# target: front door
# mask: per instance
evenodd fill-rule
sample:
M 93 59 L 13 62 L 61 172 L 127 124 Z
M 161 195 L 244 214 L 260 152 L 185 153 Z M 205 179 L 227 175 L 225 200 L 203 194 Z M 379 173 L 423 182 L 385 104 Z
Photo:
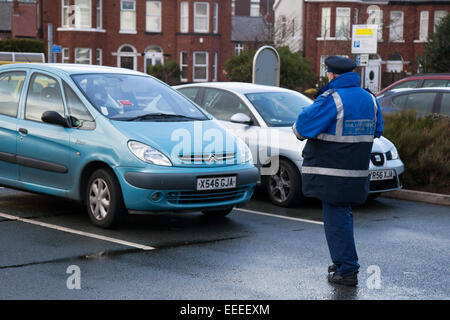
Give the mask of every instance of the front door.
M 70 157 L 72 151 L 69 144 L 69 130 L 61 126 L 45 123 L 41 120 L 42 114 L 46 111 L 56 111 L 63 117 L 66 115 L 60 81 L 51 75 L 35 72 L 32 76 L 28 87 L 27 96 L 25 107 L 24 118 L 18 121 L 19 140 L 17 146 L 17 160 L 19 164 L 19 176 L 20 180 L 26 183 L 67 190 L 70 186 L 70 175 L 71 173 L 69 169 Z
M 371 91 L 376 94 L 380 91 L 380 84 L 381 79 L 380 75 L 381 71 L 381 61 L 377 59 L 378 60 L 369 60 L 368 64 L 365 68 L 365 87 L 369 89 Z
M 162 65 L 163 63 L 163 54 L 160 52 L 147 52 L 145 53 L 144 64 L 144 69 L 147 73 L 147 69 L 149 66 Z

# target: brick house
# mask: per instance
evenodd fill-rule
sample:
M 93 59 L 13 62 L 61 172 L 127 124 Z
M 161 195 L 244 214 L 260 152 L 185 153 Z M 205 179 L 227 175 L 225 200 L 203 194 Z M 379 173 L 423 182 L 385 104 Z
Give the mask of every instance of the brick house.
M 328 55 L 341 55 L 356 59 L 351 53 L 351 32 L 353 24 L 375 24 L 379 25 L 377 54 L 370 56 L 369 64 L 363 77 L 364 82 L 375 92 L 385 85 L 388 74 L 395 73 L 415 73 L 419 71 L 420 67 L 417 62 L 417 57 L 423 54 L 425 43 L 437 24 L 450 10 L 450 1 L 440 0 L 429 1 L 415 0 L 406 1 L 398 0 L 394 1 L 376 0 L 335 1 L 319 0 L 303 0 L 303 6 L 297 5 L 298 10 L 295 11 L 302 21 L 302 28 L 299 47 L 303 48 L 303 55 L 311 60 L 311 66 L 316 75 L 326 76 L 324 60 Z M 277 0 L 277 2 L 291 2 L 295 0 Z M 278 19 L 276 9 L 274 19 Z
M 41 0 L 8 0 L 0 2 L 0 39 L 5 38 L 40 38 L 41 34 L 41 18 L 42 14 L 41 9 L 42 8 L 40 4 Z
M 224 76 L 222 72 L 225 61 L 234 54 L 231 38 L 231 1 L 205 0 L 166 0 L 162 1 L 130 0 L 44 0 L 44 40 L 49 41 L 48 24 L 52 23 L 53 43 L 62 46 L 62 53 L 58 55 L 57 62 L 95 64 L 128 68 L 144 72 L 149 65 L 158 65 L 174 59 L 179 65 L 182 71 L 181 80 L 185 82 L 220 81 Z

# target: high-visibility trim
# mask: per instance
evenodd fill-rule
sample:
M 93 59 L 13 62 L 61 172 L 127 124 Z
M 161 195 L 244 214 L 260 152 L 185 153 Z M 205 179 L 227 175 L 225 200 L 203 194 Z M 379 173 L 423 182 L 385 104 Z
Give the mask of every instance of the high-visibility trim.
M 311 174 L 326 175 L 330 176 L 347 177 L 355 177 L 360 178 L 364 177 L 364 178 L 369 176 L 369 170 L 357 170 L 339 169 L 329 168 L 317 167 L 313 167 L 303 166 L 301 171 L 305 174 Z
M 324 133 L 320 134 L 315 138 L 320 140 L 332 142 L 351 143 L 369 142 L 373 142 L 374 135 L 369 135 L 345 136 L 343 135 L 344 117 L 344 108 L 341 97 L 339 96 L 338 92 L 334 91 L 332 95 L 336 108 L 337 115 L 336 116 L 336 135 Z M 377 108 L 376 101 L 372 95 L 371 95 L 374 102 L 375 120 L 376 121 Z
M 298 132 L 296 128 L 296 123 L 294 123 L 294 126 L 293 124 L 292 129 L 295 135 L 298 139 L 302 141 L 307 139 L 309 139 L 303 136 L 299 133 Z

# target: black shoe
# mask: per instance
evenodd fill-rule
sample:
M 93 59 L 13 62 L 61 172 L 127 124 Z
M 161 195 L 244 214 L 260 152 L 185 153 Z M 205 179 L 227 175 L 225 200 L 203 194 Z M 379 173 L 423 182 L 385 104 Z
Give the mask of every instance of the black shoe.
M 358 283 L 357 273 L 355 273 L 351 275 L 343 277 L 335 272 L 331 275 L 328 275 L 328 281 L 331 283 L 335 284 L 339 284 L 349 286 L 356 286 Z
M 331 264 L 333 265 L 328 266 L 328 273 L 332 273 L 337 271 L 337 266 L 335 264 Z

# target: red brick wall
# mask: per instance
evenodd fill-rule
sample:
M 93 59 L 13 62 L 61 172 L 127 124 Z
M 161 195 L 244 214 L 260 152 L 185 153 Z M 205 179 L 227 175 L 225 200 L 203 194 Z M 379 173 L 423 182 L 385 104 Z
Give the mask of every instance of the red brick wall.
M 14 4 L 14 8 L 12 18 L 12 30 L 11 32 L 12 38 L 18 37 L 37 38 L 38 36 L 38 4 L 33 4 L 21 3 L 17 0 Z
M 45 1 L 44 6 L 44 30 L 45 40 L 48 40 L 47 23 L 53 23 L 54 43 L 70 49 L 70 55 L 69 62 L 74 62 L 74 48 L 92 48 L 92 63 L 95 63 L 95 50 L 100 47 L 103 51 L 103 65 L 112 66 L 117 66 L 117 56 L 112 55 L 124 44 L 132 45 L 140 53 L 144 53 L 145 49 L 151 45 L 158 46 L 162 48 L 165 57 L 165 61 L 174 60 L 179 64 L 180 51 L 188 51 L 189 76 L 188 81 L 192 81 L 193 51 L 207 51 L 209 55 L 209 80 L 212 80 L 212 67 L 214 59 L 214 52 L 218 52 L 218 80 L 224 80 L 222 70 L 226 60 L 233 56 L 233 45 L 231 41 L 231 0 L 220 1 L 210 0 L 202 0 L 210 3 L 210 33 L 204 34 L 193 34 L 194 0 L 187 0 L 189 4 L 189 33 L 184 34 L 180 33 L 180 0 L 162 0 L 162 33 L 146 33 L 146 1 L 136 0 L 136 28 L 137 34 L 119 34 L 120 24 L 120 0 L 103 0 L 103 13 L 102 28 L 107 32 L 61 31 L 56 31 L 61 25 L 61 0 L 57 1 Z M 212 34 L 214 7 L 215 2 L 219 3 L 219 27 L 218 34 Z M 92 26 L 96 26 L 96 0 L 92 0 Z M 141 54 L 137 59 L 137 70 L 144 71 L 144 58 Z M 61 61 L 60 54 L 57 62 Z M 202 38 L 203 43 L 199 43 Z
M 400 54 L 405 62 L 409 62 L 409 64 L 404 64 L 404 71 L 413 73 L 417 72 L 417 57 L 423 54 L 424 47 L 424 43 L 413 42 L 419 39 L 420 11 L 429 10 L 429 27 L 428 25 L 429 36 L 433 32 L 434 22 L 434 10 L 446 10 L 450 12 L 450 4 L 416 4 L 412 3 L 400 5 L 384 5 L 378 4 L 379 8 L 383 11 L 383 41 L 378 43 L 378 53 L 381 57 L 382 61 L 386 61 L 390 55 L 396 53 Z M 311 65 L 314 72 L 318 75 L 320 74 L 320 55 L 347 55 L 351 58 L 356 58 L 351 53 L 351 41 L 339 40 L 333 40 L 321 41 L 316 39 L 321 36 L 321 13 L 323 7 L 331 8 L 331 23 L 330 37 L 335 37 L 335 27 L 336 7 L 344 7 L 351 8 L 351 13 L 350 18 L 353 25 L 354 19 L 355 9 L 358 9 L 358 24 L 365 24 L 368 18 L 367 9 L 370 4 L 366 4 L 347 2 L 338 2 L 331 1 L 327 2 L 305 2 L 304 23 L 304 34 L 305 38 L 304 51 L 305 56 L 311 59 Z M 404 11 L 403 43 L 389 42 L 389 31 L 390 11 Z M 382 63 L 382 72 L 386 71 L 386 65 Z

